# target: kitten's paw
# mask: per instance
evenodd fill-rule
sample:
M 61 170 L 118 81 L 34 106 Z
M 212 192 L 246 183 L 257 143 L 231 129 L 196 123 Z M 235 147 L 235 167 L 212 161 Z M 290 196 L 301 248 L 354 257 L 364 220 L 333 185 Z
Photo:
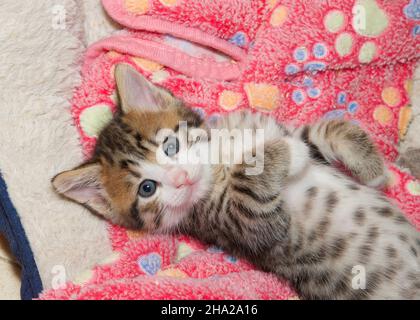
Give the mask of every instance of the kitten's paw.
M 385 169 L 383 174 L 382 174 L 375 178 L 371 180 L 366 182 L 367 187 L 371 187 L 377 189 L 384 189 L 387 185 L 389 183 L 390 177 L 390 173 L 388 169 Z
M 303 171 L 308 164 L 310 158 L 309 154 L 309 150 L 306 144 L 298 140 L 291 138 L 283 138 L 288 143 L 289 147 L 290 155 L 289 176 L 294 176 L 298 174 Z
M 420 149 L 410 148 L 407 151 L 401 154 L 399 159 L 397 163 L 404 168 L 405 168 L 409 169 L 411 174 L 415 176 L 416 178 L 420 179 Z

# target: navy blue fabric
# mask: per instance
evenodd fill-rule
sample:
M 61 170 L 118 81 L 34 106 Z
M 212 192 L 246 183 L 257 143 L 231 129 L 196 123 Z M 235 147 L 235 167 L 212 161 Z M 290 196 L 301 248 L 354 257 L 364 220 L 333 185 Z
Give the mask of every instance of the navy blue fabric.
M 21 266 L 22 270 L 21 279 L 22 277 L 21 295 L 22 299 L 27 300 L 33 299 L 38 297 L 42 290 L 42 284 L 32 251 L 27 238 L 19 217 L 9 197 L 6 184 L 0 172 L 0 231 L 6 238 L 14 255 Z

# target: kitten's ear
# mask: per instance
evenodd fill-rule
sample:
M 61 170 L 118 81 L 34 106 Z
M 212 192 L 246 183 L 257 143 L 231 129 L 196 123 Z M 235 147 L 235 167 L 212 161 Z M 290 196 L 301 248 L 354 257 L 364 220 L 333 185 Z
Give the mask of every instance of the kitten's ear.
M 70 171 L 66 171 L 56 176 L 52 181 L 53 186 L 58 193 L 69 199 L 86 206 L 101 215 L 105 216 L 105 217 L 109 215 L 110 207 L 106 194 L 101 182 L 100 176 L 102 168 L 100 164 L 96 163 L 91 163 L 82 166 Z
M 150 82 L 131 66 L 127 64 L 117 64 L 115 71 L 115 76 L 118 92 L 120 99 L 122 111 L 126 113 L 133 110 L 142 111 L 152 111 L 157 112 L 174 104 L 177 100 L 170 93 L 163 89 L 159 88 Z

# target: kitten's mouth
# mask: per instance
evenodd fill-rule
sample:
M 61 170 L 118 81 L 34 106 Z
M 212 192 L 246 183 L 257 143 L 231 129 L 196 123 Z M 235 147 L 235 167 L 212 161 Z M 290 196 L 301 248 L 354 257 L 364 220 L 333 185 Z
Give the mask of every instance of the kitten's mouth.
M 179 202 L 177 203 L 168 205 L 168 207 L 177 211 L 181 212 L 184 210 L 188 210 L 194 204 L 197 190 L 198 190 L 199 185 L 199 181 L 195 181 L 188 184 L 186 184 L 177 189 L 179 193 L 179 198 L 178 196 Z

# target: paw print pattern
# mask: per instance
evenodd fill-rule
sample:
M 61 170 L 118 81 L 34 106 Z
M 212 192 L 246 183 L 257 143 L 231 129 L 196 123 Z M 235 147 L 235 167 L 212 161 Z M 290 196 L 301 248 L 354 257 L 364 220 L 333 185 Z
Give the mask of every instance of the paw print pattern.
M 303 70 L 304 71 L 314 73 L 325 70 L 326 68 L 326 63 L 318 60 L 325 59 L 329 55 L 329 51 L 326 44 L 322 43 L 315 43 L 310 52 L 307 47 L 299 47 L 294 50 L 293 54 L 293 58 L 295 62 L 286 65 L 285 70 L 286 75 L 293 75 Z M 316 59 L 312 60 L 312 55 Z
M 324 115 L 324 118 L 329 120 L 334 119 L 344 119 L 347 114 L 351 117 L 360 109 L 360 104 L 356 101 L 348 101 L 348 95 L 346 92 L 342 91 L 342 92 L 337 93 L 336 104 L 339 108 L 328 112 Z
M 375 38 L 383 34 L 389 25 L 389 19 L 387 13 L 377 4 L 376 0 L 356 0 L 352 12 L 352 16 L 347 16 L 343 11 L 337 10 L 332 10 L 327 13 L 324 19 L 324 26 L 328 33 L 338 34 L 335 40 L 335 50 L 340 57 L 344 57 L 352 53 L 355 47 L 355 35 L 357 34 L 365 38 Z M 377 57 L 378 53 L 377 44 L 373 41 L 366 41 L 359 46 L 358 59 L 360 63 L 369 63 Z M 355 33 L 347 32 L 342 32 L 350 23 Z M 411 13 L 414 9 L 406 9 Z M 420 0 L 411 0 L 415 2 L 420 2 Z M 370 19 L 364 19 L 367 15 Z
M 407 18 L 411 20 L 420 21 L 420 0 L 411 0 L 409 4 L 404 7 L 404 14 Z M 412 35 L 415 37 L 419 35 L 420 35 L 420 25 L 415 25 L 412 30 Z
M 387 126 L 391 125 L 394 118 L 394 114 L 392 109 L 401 105 L 402 101 L 402 95 L 399 89 L 395 87 L 385 87 L 382 91 L 381 96 L 384 104 L 378 105 L 375 109 L 373 113 L 373 117 L 377 122 L 383 126 Z
M 303 62 L 307 60 L 308 58 L 308 52 L 306 48 L 304 47 L 298 47 L 294 52 L 293 56 L 295 60 L 295 61 L 299 62 Z
M 83 132 L 89 137 L 93 138 L 97 138 L 104 127 L 112 120 L 113 116 L 112 110 L 110 105 L 103 103 L 89 107 L 83 110 L 79 117 L 80 125 Z
M 248 43 L 248 37 L 244 32 L 240 31 L 239 31 L 229 39 L 229 42 L 236 45 L 240 47 L 246 47 Z
M 404 13 L 407 18 L 412 20 L 419 21 L 420 21 L 420 0 L 411 0 L 409 4 L 408 5 L 404 7 Z
M 321 95 L 321 89 L 315 86 L 315 83 L 312 77 L 306 76 L 301 82 L 297 82 L 293 83 L 293 86 L 298 87 L 297 89 L 293 90 L 292 95 L 292 99 L 294 103 L 298 105 L 302 105 L 307 99 L 308 97 L 311 99 L 318 99 Z
M 124 5 L 127 11 L 134 14 L 141 15 L 145 14 L 149 11 L 150 7 L 150 4 L 148 0 L 124 0 Z
M 313 55 L 318 59 L 323 59 L 328 55 L 328 51 L 327 46 L 323 43 L 316 43 L 313 48 Z
M 420 25 L 417 25 L 413 27 L 412 33 L 413 37 L 417 37 L 416 36 L 420 35 Z
M 337 97 L 337 105 L 342 106 L 347 105 L 347 111 L 351 114 L 353 114 L 357 112 L 359 108 L 359 104 L 355 101 L 352 101 L 348 102 L 348 97 L 346 92 L 340 92 Z

